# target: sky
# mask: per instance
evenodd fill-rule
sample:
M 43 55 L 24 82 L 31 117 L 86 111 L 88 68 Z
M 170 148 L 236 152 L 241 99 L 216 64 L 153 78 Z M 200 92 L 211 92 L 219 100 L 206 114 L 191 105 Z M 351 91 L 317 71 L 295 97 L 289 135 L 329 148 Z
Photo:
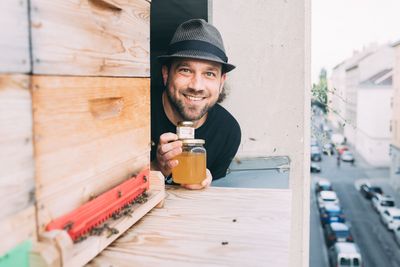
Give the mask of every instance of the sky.
M 327 69 L 329 78 L 333 67 L 352 55 L 354 50 L 362 50 L 363 46 L 373 43 L 383 44 L 389 42 L 393 43 L 400 40 L 400 0 L 311 0 L 312 5 L 311 54 L 311 67 L 312 83 L 317 83 L 320 71 L 323 67 Z

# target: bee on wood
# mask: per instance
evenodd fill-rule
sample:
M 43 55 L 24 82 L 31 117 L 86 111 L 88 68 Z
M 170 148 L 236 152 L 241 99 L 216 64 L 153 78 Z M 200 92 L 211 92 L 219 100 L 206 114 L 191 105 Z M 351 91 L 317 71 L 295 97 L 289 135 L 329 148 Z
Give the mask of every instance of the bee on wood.
M 63 228 L 65 231 L 70 231 L 72 228 L 74 223 L 71 221 L 70 221 L 66 223 Z
M 83 235 L 79 237 L 74 241 L 74 243 L 78 243 L 83 241 L 87 239 L 87 236 L 85 235 Z
M 111 237 L 112 235 L 120 233 L 119 232 L 119 230 L 115 228 L 108 228 L 109 231 L 109 235 L 108 233 L 107 238 Z
M 118 191 L 118 198 L 121 198 L 122 196 L 122 192 L 120 191 Z
M 143 177 L 144 182 L 147 182 L 148 179 L 146 175 L 144 176 Z

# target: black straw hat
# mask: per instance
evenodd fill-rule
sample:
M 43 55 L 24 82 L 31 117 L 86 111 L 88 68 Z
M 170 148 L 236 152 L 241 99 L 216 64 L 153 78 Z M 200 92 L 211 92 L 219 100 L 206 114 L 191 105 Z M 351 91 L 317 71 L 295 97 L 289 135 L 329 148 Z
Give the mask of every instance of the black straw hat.
M 159 56 L 158 59 L 161 63 L 164 63 L 172 58 L 191 58 L 209 60 L 215 62 L 221 63 L 225 72 L 229 72 L 235 68 L 235 66 L 228 63 L 228 58 L 226 55 L 221 35 L 215 27 L 202 19 L 191 19 L 181 24 L 177 29 L 169 45 L 167 55 Z

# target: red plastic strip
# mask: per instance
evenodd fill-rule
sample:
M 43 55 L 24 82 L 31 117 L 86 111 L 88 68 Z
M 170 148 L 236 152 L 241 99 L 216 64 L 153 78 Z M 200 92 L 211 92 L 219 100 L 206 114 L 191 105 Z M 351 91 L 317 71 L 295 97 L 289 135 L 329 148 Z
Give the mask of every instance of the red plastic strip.
M 68 233 L 74 241 L 79 237 L 89 232 L 94 227 L 111 217 L 113 213 L 118 212 L 126 205 L 131 202 L 140 195 L 149 189 L 149 176 L 150 170 L 146 169 L 139 173 L 138 175 L 127 180 L 76 209 L 52 221 L 47 225 L 46 230 L 48 231 L 56 229 L 62 229 L 67 230 Z

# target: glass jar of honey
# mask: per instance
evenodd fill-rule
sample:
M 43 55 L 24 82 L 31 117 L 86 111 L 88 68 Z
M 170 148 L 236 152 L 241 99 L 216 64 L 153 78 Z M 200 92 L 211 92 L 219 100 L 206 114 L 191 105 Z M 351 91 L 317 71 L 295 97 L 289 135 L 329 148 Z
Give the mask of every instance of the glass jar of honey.
M 175 158 L 179 162 L 177 166 L 172 169 L 172 178 L 175 183 L 184 184 L 198 184 L 202 182 L 206 177 L 206 151 L 204 147 L 205 141 L 201 139 L 186 139 L 181 141 L 183 144 L 182 149 L 182 153 Z
M 182 122 L 178 122 L 178 124 L 176 128 L 177 136 L 178 134 L 178 139 L 182 140 L 185 139 L 194 139 L 195 135 L 195 131 L 194 124 L 192 121 L 180 121 Z

